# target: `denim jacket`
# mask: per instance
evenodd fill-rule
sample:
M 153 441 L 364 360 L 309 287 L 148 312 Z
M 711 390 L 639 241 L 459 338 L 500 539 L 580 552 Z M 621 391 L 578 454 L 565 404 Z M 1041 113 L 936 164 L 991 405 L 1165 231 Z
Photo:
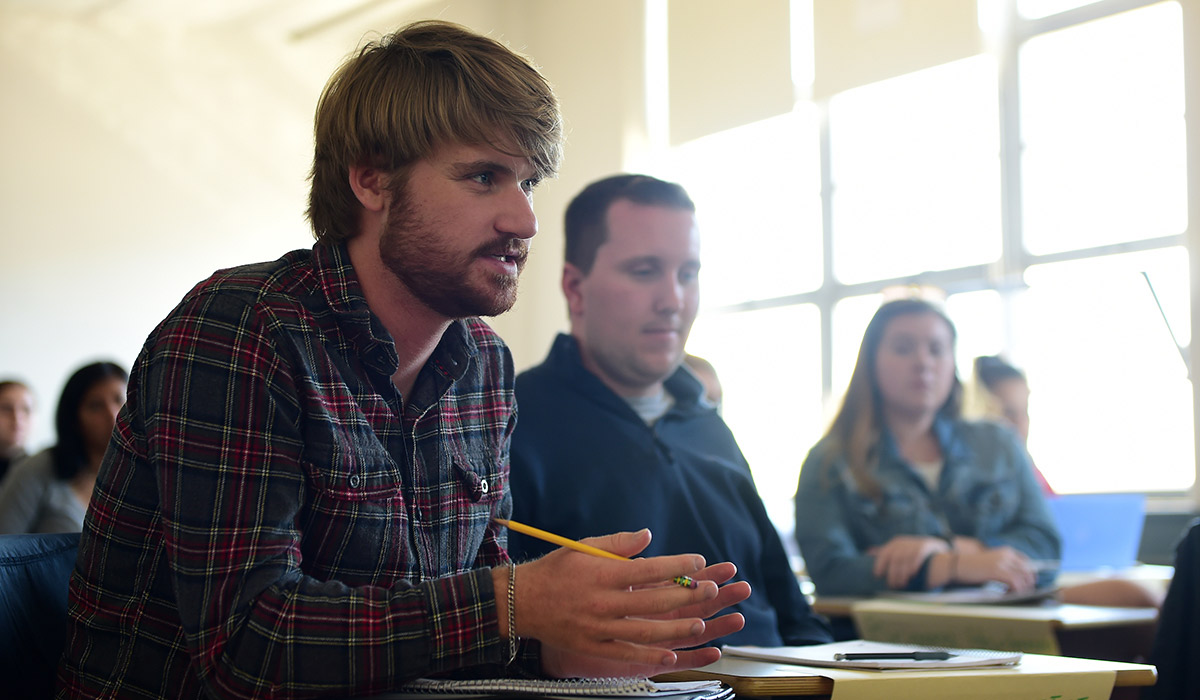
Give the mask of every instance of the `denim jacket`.
M 932 427 L 945 459 L 936 491 L 932 491 L 915 469 L 900 456 L 894 440 L 886 428 L 881 438 L 876 476 L 883 495 L 878 502 L 859 491 L 845 462 L 840 459 L 825 467 L 828 444 L 824 439 L 809 452 L 801 471 L 796 498 L 796 537 L 810 575 L 820 595 L 866 596 L 888 588 L 886 579 L 873 575 L 874 558 L 866 550 L 886 543 L 895 535 L 964 536 L 976 538 L 989 547 L 1008 545 L 1036 560 L 1059 560 L 1060 539 L 1024 448 L 1007 428 L 991 422 L 972 422 L 938 418 Z M 926 589 L 926 566 L 910 580 L 907 590 Z M 1047 569 L 1039 574 L 1038 585 L 1049 584 L 1056 572 Z

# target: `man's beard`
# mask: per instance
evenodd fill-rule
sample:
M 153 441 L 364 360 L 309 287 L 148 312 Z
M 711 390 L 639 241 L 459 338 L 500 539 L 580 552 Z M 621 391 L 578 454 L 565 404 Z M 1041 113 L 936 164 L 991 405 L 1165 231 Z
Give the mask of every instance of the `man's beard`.
M 476 316 L 495 316 L 511 308 L 517 298 L 517 277 L 500 274 L 483 276 L 483 285 L 473 284 L 472 269 L 481 256 L 500 255 L 510 256 L 517 265 L 518 275 L 523 268 L 528 254 L 528 242 L 517 237 L 499 238 L 464 255 L 451 250 L 437 232 L 437 227 L 413 208 L 402 193 L 393 198 L 393 206 L 380 241 L 381 261 L 414 296 L 432 310 L 448 318 L 464 318 Z

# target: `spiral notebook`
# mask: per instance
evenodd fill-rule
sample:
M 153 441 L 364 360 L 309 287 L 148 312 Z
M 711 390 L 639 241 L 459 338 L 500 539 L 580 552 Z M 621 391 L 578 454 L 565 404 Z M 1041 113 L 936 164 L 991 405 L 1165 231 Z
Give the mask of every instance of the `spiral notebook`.
M 675 682 L 657 682 L 642 678 L 567 679 L 562 680 L 482 679 L 463 680 L 422 678 L 408 683 L 396 692 L 380 696 L 380 700 L 405 700 L 445 696 L 470 697 L 496 697 L 501 696 L 552 698 L 662 698 L 666 700 L 722 700 L 733 696 L 732 688 L 714 680 Z

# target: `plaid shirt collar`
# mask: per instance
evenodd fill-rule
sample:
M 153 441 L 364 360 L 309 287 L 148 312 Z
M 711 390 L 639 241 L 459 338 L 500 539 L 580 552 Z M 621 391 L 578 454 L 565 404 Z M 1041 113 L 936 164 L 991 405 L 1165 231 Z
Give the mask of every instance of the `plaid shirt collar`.
M 399 367 L 399 360 L 392 337 L 379 319 L 369 308 L 349 255 L 347 244 L 343 241 L 331 244 L 318 243 L 313 247 L 315 275 L 328 307 L 336 314 L 339 326 L 356 349 L 365 366 L 385 376 L 391 377 Z M 472 359 L 478 356 L 479 349 L 464 320 L 459 319 L 451 323 L 427 363 L 445 379 L 451 382 L 460 380 L 466 372 Z

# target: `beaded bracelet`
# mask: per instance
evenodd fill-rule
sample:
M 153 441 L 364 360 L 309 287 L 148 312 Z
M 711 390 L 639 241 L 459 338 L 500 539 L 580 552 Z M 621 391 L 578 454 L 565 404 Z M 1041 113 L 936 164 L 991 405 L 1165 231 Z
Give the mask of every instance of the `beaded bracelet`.
M 515 614 L 515 564 L 509 567 L 507 598 L 508 610 L 508 633 L 509 653 L 508 664 L 511 664 L 516 658 L 518 651 L 518 638 L 516 633 Z

